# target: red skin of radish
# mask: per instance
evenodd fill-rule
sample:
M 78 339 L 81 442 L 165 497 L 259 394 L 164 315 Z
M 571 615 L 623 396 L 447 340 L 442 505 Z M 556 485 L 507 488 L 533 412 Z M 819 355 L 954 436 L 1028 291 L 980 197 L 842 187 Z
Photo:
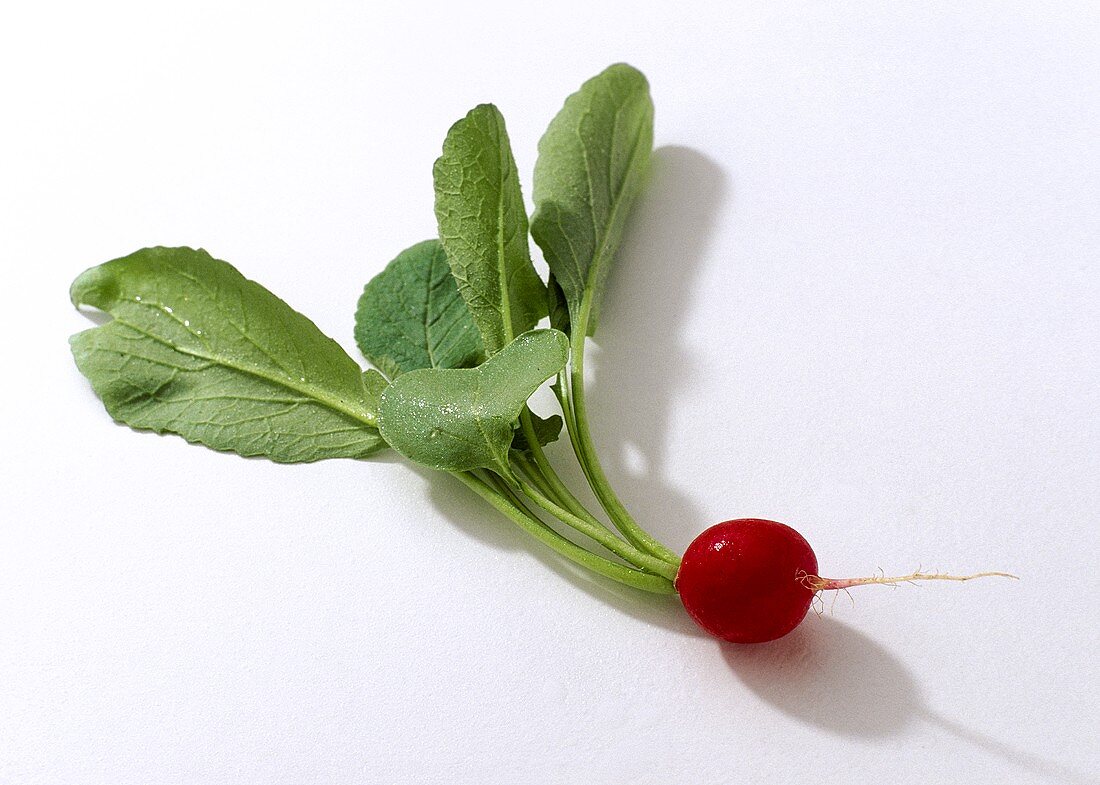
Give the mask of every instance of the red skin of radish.
M 685 609 L 704 630 L 721 639 L 737 643 L 758 643 L 776 639 L 792 631 L 805 617 L 815 593 L 805 584 L 804 577 L 817 575 L 818 565 L 816 557 L 808 542 L 795 530 L 779 522 L 751 518 L 726 521 L 709 528 L 696 537 L 684 554 L 675 582 Z

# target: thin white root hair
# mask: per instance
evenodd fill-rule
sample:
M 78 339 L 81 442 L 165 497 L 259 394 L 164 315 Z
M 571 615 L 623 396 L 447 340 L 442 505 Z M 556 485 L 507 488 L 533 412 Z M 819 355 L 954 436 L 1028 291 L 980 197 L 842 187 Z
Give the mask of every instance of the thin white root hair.
M 919 570 L 905 576 L 885 576 L 880 569 L 875 576 L 860 578 L 836 579 L 825 578 L 800 571 L 796 578 L 804 586 L 813 592 L 846 590 L 852 587 L 866 585 L 884 585 L 894 587 L 904 584 L 916 585 L 920 582 L 933 580 L 963 582 L 986 577 L 1001 577 L 1019 580 L 1018 576 L 1004 572 L 990 571 L 960 576 Z

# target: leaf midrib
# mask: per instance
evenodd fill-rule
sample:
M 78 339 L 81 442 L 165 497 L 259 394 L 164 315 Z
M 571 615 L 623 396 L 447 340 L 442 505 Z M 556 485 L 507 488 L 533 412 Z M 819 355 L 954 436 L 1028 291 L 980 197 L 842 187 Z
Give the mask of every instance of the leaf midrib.
M 496 139 L 498 151 L 500 171 L 497 203 L 497 239 L 498 273 L 501 301 L 501 312 L 503 324 L 503 332 L 504 344 L 510 342 L 514 337 L 510 312 L 510 301 L 508 287 L 508 272 L 505 254 L 504 227 L 504 210 L 506 175 L 508 152 L 501 140 L 499 120 L 496 120 Z
M 605 231 L 598 245 L 585 276 L 585 289 L 580 310 L 584 317 L 580 332 L 586 335 L 588 327 L 587 322 L 592 308 L 585 308 L 583 301 L 590 301 L 595 292 L 594 281 L 599 269 L 603 263 L 603 257 L 606 251 L 608 239 L 611 235 L 611 231 Z M 623 200 L 624 187 L 613 201 L 606 226 L 608 229 L 614 225 Z M 632 172 L 638 154 L 643 128 L 640 124 L 635 136 L 629 162 L 627 168 L 627 172 Z M 589 188 L 589 202 L 594 221 L 595 215 L 594 206 L 594 192 L 590 175 L 586 169 L 586 178 Z M 613 122 L 613 127 L 618 124 L 620 114 L 625 109 L 626 103 L 617 108 Z
M 340 401 L 322 393 L 313 385 L 294 382 L 287 378 L 281 378 L 254 367 L 232 362 L 218 356 L 181 347 L 121 317 L 116 316 L 115 321 L 158 343 L 184 355 L 207 361 L 268 382 L 274 385 L 299 393 L 320 403 L 336 413 L 374 429 L 377 425 L 361 413 L 347 407 Z
M 432 296 L 434 288 L 434 284 L 436 263 L 436 255 L 433 253 L 426 280 L 427 288 L 423 315 L 424 335 L 425 347 L 427 351 L 430 367 L 436 367 L 436 362 L 432 346 L 431 335 L 432 313 Z

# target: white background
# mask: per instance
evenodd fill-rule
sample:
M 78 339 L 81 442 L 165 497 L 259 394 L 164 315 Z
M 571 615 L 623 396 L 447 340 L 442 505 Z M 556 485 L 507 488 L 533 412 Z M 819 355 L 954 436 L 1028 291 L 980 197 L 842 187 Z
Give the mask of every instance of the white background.
M 4 280 L 0 561 L 0 782 L 36 784 L 479 782 L 608 783 L 1098 782 L 1100 410 L 1100 9 L 1083 3 L 555 3 L 538 3 L 174 4 L 34 3 L 0 17 L 0 254 Z M 113 425 L 68 356 L 67 336 L 91 324 L 67 305 L 67 285 L 84 268 L 152 244 L 203 246 L 283 296 L 353 352 L 352 314 L 361 286 L 399 250 L 434 233 L 430 168 L 449 125 L 477 102 L 494 101 L 505 112 L 527 195 L 538 136 L 568 93 L 612 61 L 628 60 L 649 75 L 657 111 L 656 169 L 611 281 L 591 371 L 592 425 L 613 482 L 644 525 L 679 550 L 713 521 L 753 515 L 787 521 L 809 538 L 830 577 L 925 569 L 1015 571 L 1023 580 L 852 591 L 775 645 L 726 647 L 697 632 L 675 600 L 655 600 L 576 573 L 451 481 L 390 458 L 285 466 L 225 455 Z

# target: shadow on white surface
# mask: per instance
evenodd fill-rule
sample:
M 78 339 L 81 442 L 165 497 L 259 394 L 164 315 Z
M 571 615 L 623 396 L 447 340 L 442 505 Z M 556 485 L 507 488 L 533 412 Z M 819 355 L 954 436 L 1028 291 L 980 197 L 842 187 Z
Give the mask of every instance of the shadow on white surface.
M 785 714 L 838 735 L 871 739 L 901 735 L 910 725 L 925 722 L 1030 775 L 1050 782 L 1095 785 L 1100 781 L 1067 768 L 1058 763 L 994 739 L 935 712 L 925 704 L 918 684 L 899 658 L 861 632 L 827 617 L 810 618 L 785 638 L 767 644 L 743 646 L 725 643 L 722 648 L 724 659 L 741 682 L 764 701 Z
M 701 530 L 700 513 L 687 496 L 672 485 L 666 475 L 666 460 L 673 414 L 679 391 L 690 383 L 696 368 L 689 346 L 681 339 L 683 318 L 696 291 L 696 280 L 718 217 L 728 201 L 727 176 L 715 162 L 691 148 L 666 145 L 655 150 L 650 180 L 627 226 L 623 247 L 610 275 L 594 342 L 599 347 L 589 365 L 588 410 L 596 445 L 611 483 L 640 524 L 660 540 L 676 547 Z
M 992 756 L 1000 758 L 1033 775 L 1044 778 L 1045 782 L 1062 783 L 1069 785 L 1100 785 L 1100 777 L 1075 771 L 1041 756 L 1021 750 L 964 726 L 933 711 L 925 709 L 920 716 L 927 721 Z
M 839 735 L 865 737 L 878 737 L 898 734 L 917 719 L 922 707 L 918 685 L 900 660 L 871 639 L 854 629 L 829 618 L 811 616 L 790 634 L 776 641 L 759 645 L 723 645 L 723 656 L 741 682 L 765 701 L 784 713 Z

